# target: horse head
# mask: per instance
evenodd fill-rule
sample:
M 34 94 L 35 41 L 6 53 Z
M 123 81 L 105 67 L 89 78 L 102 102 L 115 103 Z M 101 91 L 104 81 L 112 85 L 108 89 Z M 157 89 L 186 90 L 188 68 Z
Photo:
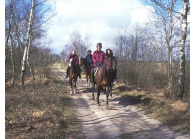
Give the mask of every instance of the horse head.
M 72 58 L 70 58 L 69 67 L 73 66 L 74 62 L 74 59 Z
M 107 58 L 105 61 L 105 65 L 106 69 L 112 69 L 113 63 L 111 58 Z
M 84 58 L 82 57 L 80 57 L 79 60 L 79 65 L 82 66 L 84 62 Z

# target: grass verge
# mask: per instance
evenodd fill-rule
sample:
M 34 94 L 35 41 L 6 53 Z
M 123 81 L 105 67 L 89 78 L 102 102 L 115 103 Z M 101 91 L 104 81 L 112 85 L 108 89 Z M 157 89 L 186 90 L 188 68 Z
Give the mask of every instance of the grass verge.
M 144 110 L 151 117 L 157 119 L 174 131 L 180 132 L 184 134 L 189 134 L 190 130 L 190 106 L 189 102 L 185 102 L 167 99 L 159 93 L 157 94 L 150 93 L 146 91 L 143 91 L 136 89 L 123 85 L 115 85 L 112 92 L 121 96 L 120 102 L 118 103 L 122 103 L 126 105 L 135 105 Z
M 21 92 L 18 86 L 6 88 L 6 110 L 5 114 L 6 120 L 6 133 L 5 137 L 8 138 L 78 138 L 85 138 L 85 136 L 81 130 L 81 123 L 78 122 L 77 115 L 75 110 L 71 103 L 71 99 L 66 91 L 66 87 L 63 81 L 53 75 L 52 78 L 47 78 L 41 81 L 37 81 L 33 84 L 30 80 L 26 85 L 26 89 Z

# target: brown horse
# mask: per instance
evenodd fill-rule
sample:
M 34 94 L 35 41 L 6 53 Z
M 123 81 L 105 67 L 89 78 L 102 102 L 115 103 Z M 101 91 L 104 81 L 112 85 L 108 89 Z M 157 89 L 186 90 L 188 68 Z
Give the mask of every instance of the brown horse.
M 84 65 L 84 70 L 86 78 L 87 83 L 87 87 L 90 86 L 91 80 L 91 74 L 92 66 L 87 60 L 82 57 L 80 58 L 79 59 L 79 64 L 80 66 Z
M 111 64 L 109 68 L 111 71 L 112 76 L 111 74 L 112 78 L 111 79 L 111 86 L 109 88 L 110 93 L 109 91 L 109 93 L 112 98 L 112 88 L 114 80 L 115 79 L 116 79 L 117 65 L 117 58 L 115 57 L 110 58 L 112 59 L 108 59 L 111 60 Z
M 94 100 L 94 95 L 95 85 L 96 83 L 97 90 L 97 104 L 99 104 L 99 101 L 100 91 L 104 85 L 106 89 L 106 104 L 108 104 L 108 98 L 110 93 L 110 96 L 112 92 L 111 89 L 113 80 L 114 82 L 113 69 L 113 63 L 112 59 L 106 59 L 103 65 L 100 67 L 99 68 L 95 76 L 95 83 L 91 85 L 93 86 L 93 92 L 92 96 Z
M 68 76 L 69 76 L 69 83 L 71 87 L 72 91 L 71 90 L 70 94 L 74 93 L 72 94 L 76 94 L 76 85 L 77 79 L 79 75 L 79 71 L 78 67 L 75 63 L 73 58 L 70 59 L 69 68 L 70 68 Z

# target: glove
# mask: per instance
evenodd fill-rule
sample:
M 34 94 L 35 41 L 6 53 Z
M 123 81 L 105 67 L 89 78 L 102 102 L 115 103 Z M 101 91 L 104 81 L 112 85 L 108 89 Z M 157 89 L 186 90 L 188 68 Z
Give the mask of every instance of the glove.
M 98 61 L 96 64 L 97 66 L 101 66 L 101 65 Z

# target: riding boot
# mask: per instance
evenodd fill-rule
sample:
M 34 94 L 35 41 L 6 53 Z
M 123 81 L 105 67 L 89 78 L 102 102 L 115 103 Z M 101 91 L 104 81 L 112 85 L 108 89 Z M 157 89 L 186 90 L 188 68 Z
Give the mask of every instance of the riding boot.
M 91 78 L 92 84 L 96 84 L 95 83 L 94 70 L 94 68 L 92 68 L 91 75 L 92 73 Z
M 66 72 L 66 78 L 68 78 L 69 71 L 69 67 L 68 65 Z
M 115 76 L 114 80 L 115 79 L 119 79 L 117 77 L 117 69 L 114 70 Z
M 81 79 L 81 70 L 79 66 L 78 65 L 79 73 L 79 79 Z

